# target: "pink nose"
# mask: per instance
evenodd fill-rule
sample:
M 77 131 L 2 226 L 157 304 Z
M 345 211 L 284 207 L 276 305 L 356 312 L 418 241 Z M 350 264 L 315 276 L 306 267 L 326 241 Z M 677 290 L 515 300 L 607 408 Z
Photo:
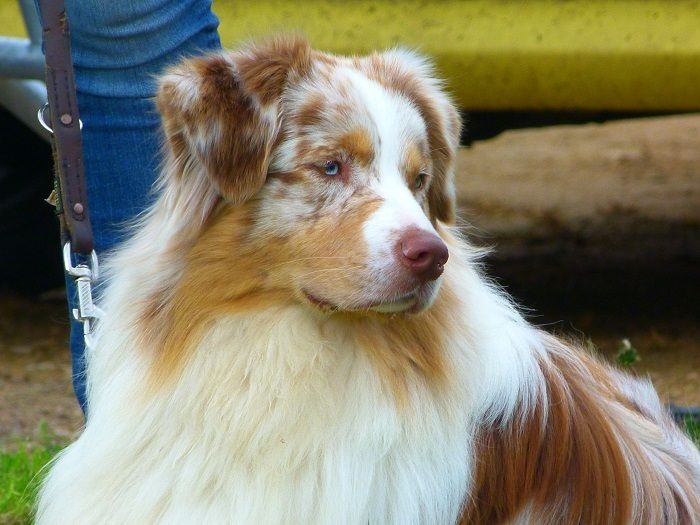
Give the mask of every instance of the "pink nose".
M 399 250 L 398 256 L 401 264 L 411 271 L 413 275 L 423 283 L 437 279 L 443 273 L 444 265 L 448 259 L 448 249 L 444 242 L 435 234 L 422 230 L 412 230 L 401 237 L 397 243 Z

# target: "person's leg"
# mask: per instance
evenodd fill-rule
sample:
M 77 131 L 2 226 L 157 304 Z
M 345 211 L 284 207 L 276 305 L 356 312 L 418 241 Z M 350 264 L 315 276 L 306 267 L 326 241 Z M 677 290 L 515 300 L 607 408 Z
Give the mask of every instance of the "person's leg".
M 66 8 L 70 24 L 72 53 L 76 79 L 79 110 L 83 124 L 84 162 L 91 218 L 98 258 L 114 248 L 119 241 L 124 223 L 145 209 L 151 200 L 150 188 L 157 175 L 160 143 L 159 122 L 152 99 L 155 93 L 155 76 L 183 56 L 219 48 L 218 19 L 211 13 L 211 0 L 142 0 L 138 2 L 66 0 Z M 84 348 L 81 324 L 71 319 L 71 346 L 74 388 L 82 409 L 86 409 L 84 370 Z M 71 281 L 68 286 L 69 308 L 75 308 L 75 290 Z

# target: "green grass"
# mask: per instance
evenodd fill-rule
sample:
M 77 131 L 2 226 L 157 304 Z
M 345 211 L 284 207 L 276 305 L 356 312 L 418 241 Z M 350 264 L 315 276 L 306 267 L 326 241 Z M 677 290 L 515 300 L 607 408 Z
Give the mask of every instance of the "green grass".
M 14 443 L 5 450 L 0 450 L 0 523 L 4 525 L 22 525 L 31 523 L 31 515 L 37 489 L 44 472 L 43 468 L 64 445 L 48 429 L 47 425 L 41 424 L 35 442 L 21 441 Z
M 630 367 L 641 360 L 641 358 L 636 348 L 633 347 L 629 339 L 621 339 L 620 347 L 619 345 L 616 356 L 617 363 L 623 367 Z
M 685 422 L 685 427 L 686 431 L 690 437 L 694 442 L 699 449 L 700 447 L 700 421 L 694 420 L 690 417 L 686 417 Z

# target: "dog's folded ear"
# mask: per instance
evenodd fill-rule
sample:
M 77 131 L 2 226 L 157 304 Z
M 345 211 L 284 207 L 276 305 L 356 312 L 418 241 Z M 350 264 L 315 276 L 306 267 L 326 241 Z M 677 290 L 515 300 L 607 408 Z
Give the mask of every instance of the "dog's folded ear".
M 203 168 L 207 177 L 221 196 L 234 203 L 241 203 L 253 196 L 264 184 L 268 170 L 271 149 L 279 128 L 280 101 L 285 87 L 291 77 L 304 75 L 310 65 L 310 48 L 304 40 L 297 38 L 284 38 L 234 52 L 221 52 L 201 57 L 187 59 L 169 70 L 160 80 L 156 103 L 162 119 L 168 146 L 174 158 L 183 169 L 194 161 Z

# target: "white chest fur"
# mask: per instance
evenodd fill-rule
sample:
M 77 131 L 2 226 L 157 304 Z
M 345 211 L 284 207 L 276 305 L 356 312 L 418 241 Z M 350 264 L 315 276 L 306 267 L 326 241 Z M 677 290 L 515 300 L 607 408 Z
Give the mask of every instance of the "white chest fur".
M 352 347 L 349 337 L 335 326 L 328 330 L 300 306 L 256 315 L 222 320 L 215 324 L 187 363 L 175 389 L 147 401 L 126 384 L 139 385 L 137 365 L 125 366 L 121 373 L 105 379 L 106 383 L 123 381 L 122 386 L 105 384 L 105 390 L 126 392 L 97 410 L 87 429 L 53 471 L 48 490 L 60 484 L 63 490 L 77 491 L 81 504 L 54 510 L 64 524 L 77 515 L 81 522 L 147 523 L 383 523 L 450 523 L 456 521 L 469 479 L 469 434 L 465 415 L 468 393 L 459 386 L 469 383 L 455 379 L 455 388 L 434 393 L 428 385 L 413 385 L 407 405 L 399 409 L 367 355 Z M 466 370 L 465 363 L 454 363 L 453 370 Z M 115 410 L 121 413 L 120 424 L 114 427 Z M 460 360 L 460 350 L 454 349 L 452 358 Z

